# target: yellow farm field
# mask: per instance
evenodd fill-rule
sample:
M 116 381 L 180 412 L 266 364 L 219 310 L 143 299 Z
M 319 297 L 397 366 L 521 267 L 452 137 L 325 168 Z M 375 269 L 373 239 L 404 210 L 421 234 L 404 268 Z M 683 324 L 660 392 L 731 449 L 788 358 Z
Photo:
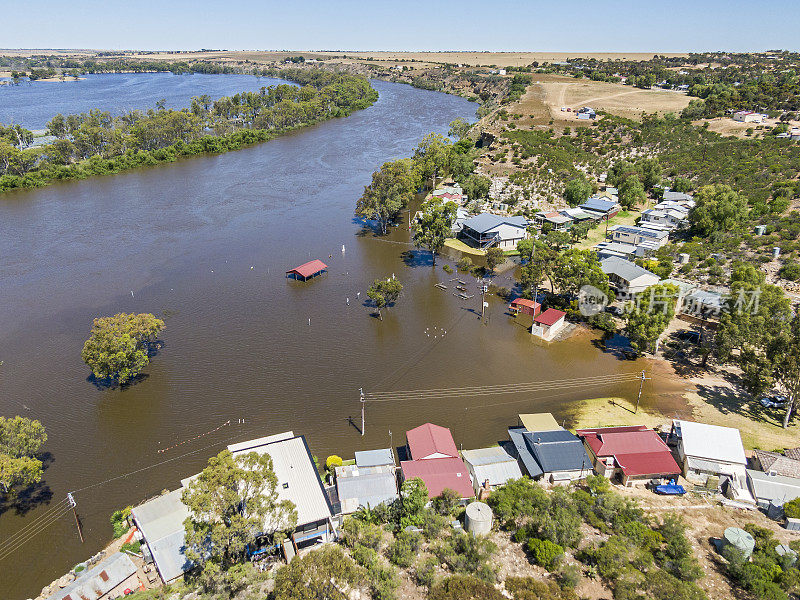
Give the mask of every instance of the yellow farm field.
M 544 82 L 539 84 L 544 93 L 543 101 L 547 104 L 555 118 L 568 120 L 572 119 L 577 120 L 572 113 L 563 113 L 560 107 L 568 107 L 574 110 L 583 106 L 589 106 L 596 110 L 600 109 L 623 117 L 638 118 L 642 112 L 655 113 L 679 112 L 688 105 L 691 98 L 680 92 L 664 90 L 645 90 L 619 84 L 570 79 L 565 82 Z

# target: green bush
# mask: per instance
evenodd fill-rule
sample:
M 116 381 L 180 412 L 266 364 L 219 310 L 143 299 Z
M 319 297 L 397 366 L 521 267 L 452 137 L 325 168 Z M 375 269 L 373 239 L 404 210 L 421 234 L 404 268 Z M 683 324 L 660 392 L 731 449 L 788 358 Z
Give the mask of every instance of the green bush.
M 553 571 L 563 556 L 565 551 L 561 546 L 545 539 L 530 538 L 527 543 L 527 548 L 530 553 L 534 563 L 550 571 Z
M 434 585 L 436 574 L 436 570 L 438 566 L 438 560 L 434 557 L 429 556 L 429 557 L 417 562 L 415 570 L 415 578 L 418 585 L 425 587 L 430 587 Z
M 359 545 L 366 547 L 374 551 L 380 547 L 383 537 L 383 531 L 380 526 L 369 523 L 352 517 L 347 517 L 342 526 L 343 542 L 346 546 L 352 549 Z
M 110 519 L 113 529 L 113 535 L 114 539 L 122 537 L 129 529 L 129 518 L 133 507 L 129 506 L 121 510 L 114 511 L 111 516 Z
M 462 256 L 457 263 L 457 267 L 460 272 L 465 272 L 470 270 L 473 265 L 473 261 L 467 256 Z
M 784 515 L 789 518 L 800 518 L 800 498 L 796 498 L 788 502 L 783 505 Z
M 572 563 L 562 563 L 557 574 L 557 581 L 562 588 L 573 589 L 580 583 L 582 576 L 581 569 L 579 565 Z
M 461 495 L 457 492 L 446 487 L 439 496 L 435 497 L 432 501 L 432 509 L 438 514 L 444 516 L 452 516 L 461 503 Z
M 400 531 L 387 549 L 387 557 L 391 563 L 399 567 L 405 568 L 410 567 L 413 563 L 421 544 L 422 539 L 420 534 L 412 532 Z
M 504 583 L 506 588 L 513 596 L 517 600 L 579 600 L 574 591 L 568 588 L 561 588 L 552 581 L 542 581 L 529 577 L 508 577 Z
M 428 595 L 429 600 L 506 600 L 504 596 L 492 585 L 481 579 L 466 575 L 454 575 L 443 579 L 432 586 Z
M 446 273 L 451 274 L 454 272 L 453 268 L 448 264 L 444 264 L 443 267 L 443 269 Z
M 121 551 L 124 552 L 128 551 L 137 554 L 141 554 L 141 541 L 135 541 L 131 543 L 122 544 Z
M 496 581 L 496 567 L 489 562 L 497 549 L 496 545 L 488 539 L 463 532 L 455 532 L 448 539 L 441 542 L 432 550 L 440 561 L 448 566 L 453 573 L 473 575 L 487 581 Z

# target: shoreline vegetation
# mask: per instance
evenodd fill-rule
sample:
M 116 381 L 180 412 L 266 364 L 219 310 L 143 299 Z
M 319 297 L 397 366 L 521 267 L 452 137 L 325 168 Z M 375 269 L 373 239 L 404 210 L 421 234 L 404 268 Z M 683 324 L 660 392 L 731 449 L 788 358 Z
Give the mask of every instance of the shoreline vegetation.
M 214 100 L 206 95 L 194 97 L 190 107 L 180 110 L 166 109 L 161 103 L 146 112 L 136 110 L 116 117 L 96 109 L 87 113 L 53 116 L 46 129 L 57 140 L 45 146 L 30 147 L 32 132 L 18 126 L 0 127 L 0 194 L 14 189 L 43 187 L 57 181 L 87 178 L 96 175 L 107 175 L 142 167 L 175 161 L 179 158 L 201 154 L 219 154 L 273 139 L 278 136 L 334 118 L 349 116 L 352 112 L 369 107 L 378 99 L 378 93 L 365 77 L 321 69 L 278 69 L 261 69 L 258 75 L 285 79 L 298 85 L 284 84 L 262 88 L 258 93 L 245 92 Z

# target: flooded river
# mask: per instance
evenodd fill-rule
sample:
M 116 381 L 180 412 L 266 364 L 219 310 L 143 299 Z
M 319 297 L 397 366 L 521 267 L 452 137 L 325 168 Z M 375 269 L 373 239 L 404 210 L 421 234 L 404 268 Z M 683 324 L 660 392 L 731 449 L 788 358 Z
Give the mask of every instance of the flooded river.
M 641 365 L 601 352 L 586 333 L 549 346 L 533 341 L 524 327 L 506 314 L 504 302 L 491 297 L 485 323 L 479 321 L 480 296 L 464 302 L 433 285 L 450 277 L 421 252 L 408 257 L 408 231 L 396 227 L 388 238 L 376 238 L 353 219 L 353 205 L 377 164 L 409 154 L 413 146 L 429 131 L 445 132 L 454 117 L 474 118 L 475 105 L 461 98 L 375 81 L 381 100 L 367 110 L 241 151 L 3 196 L 0 206 L 0 414 L 39 418 L 48 429 L 46 484 L 20 509 L 5 507 L 0 517 L 0 543 L 44 514 L 73 489 L 87 542 L 81 545 L 70 514 L 56 522 L 0 561 L 0 597 L 11 599 L 33 597 L 47 583 L 101 548 L 110 538 L 109 513 L 166 489 L 173 489 L 228 443 L 289 430 L 305 434 L 318 457 L 402 443 L 405 430 L 430 420 L 450 427 L 463 448 L 491 444 L 502 438 L 518 412 L 552 411 L 561 421 L 578 398 L 636 394 L 637 384 L 510 395 L 453 398 L 428 402 L 368 404 L 363 438 L 347 420 L 360 421 L 359 387 L 368 392 L 556 380 L 641 370 Z M 96 388 L 79 356 L 93 317 L 121 311 L 153 312 L 166 319 L 165 344 L 142 381 L 124 390 Z M 401 300 L 378 321 L 363 304 L 369 281 L 394 274 L 405 286 Z M 330 265 L 329 273 L 306 284 L 286 280 L 284 270 L 318 257 Z M 658 401 L 647 384 L 642 404 Z M 510 275 L 502 275 L 500 284 L 510 285 Z

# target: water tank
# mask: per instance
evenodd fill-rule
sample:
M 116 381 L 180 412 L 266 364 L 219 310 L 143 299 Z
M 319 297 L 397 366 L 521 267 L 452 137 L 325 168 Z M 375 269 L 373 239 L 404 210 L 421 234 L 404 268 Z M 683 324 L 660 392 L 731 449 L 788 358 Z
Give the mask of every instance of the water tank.
M 688 263 L 690 259 L 690 255 L 687 253 L 680 253 L 679 256 L 679 264 L 683 265 Z
M 781 544 L 775 547 L 776 553 L 781 557 L 787 556 L 787 563 L 786 563 L 789 567 L 794 566 L 797 562 L 798 554 L 787 545 Z
M 720 550 L 723 551 L 726 546 L 732 546 L 742 552 L 745 559 L 749 558 L 754 550 L 755 540 L 749 533 L 742 529 L 733 527 L 725 529 Z
M 778 247 L 773 247 L 773 253 L 772 251 L 773 258 L 778 258 L 780 254 L 780 248 Z
M 763 236 L 766 230 L 766 225 L 759 225 L 755 227 L 755 234 L 758 236 Z
M 487 534 L 491 531 L 493 519 L 491 508 L 486 504 L 482 502 L 472 502 L 466 507 L 465 518 L 465 530 L 476 535 L 483 535 Z

